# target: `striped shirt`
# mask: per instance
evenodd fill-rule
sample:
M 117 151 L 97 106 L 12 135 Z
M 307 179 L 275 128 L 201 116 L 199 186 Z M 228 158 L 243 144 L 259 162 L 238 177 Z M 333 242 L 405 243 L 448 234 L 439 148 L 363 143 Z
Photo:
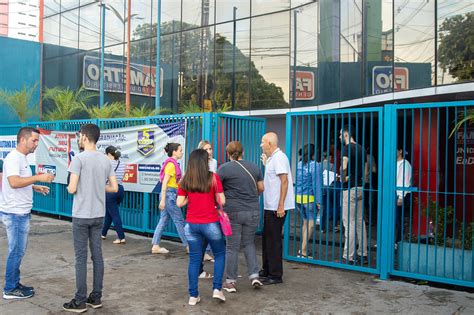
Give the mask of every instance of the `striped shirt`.
M 116 177 L 118 185 L 122 185 L 122 181 L 125 173 L 126 165 L 126 164 L 119 160 L 112 160 L 111 162 L 112 168 L 115 172 Z

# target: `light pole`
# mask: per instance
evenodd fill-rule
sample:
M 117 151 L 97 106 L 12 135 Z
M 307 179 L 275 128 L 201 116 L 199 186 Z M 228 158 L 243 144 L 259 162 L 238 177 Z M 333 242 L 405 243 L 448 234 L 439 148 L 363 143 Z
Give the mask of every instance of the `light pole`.
M 237 7 L 233 6 L 233 41 L 232 62 L 232 108 L 233 112 L 235 110 L 236 94 L 236 75 L 235 70 L 236 62 L 235 58 L 236 54 L 236 17 Z
M 161 106 L 160 102 L 161 88 L 161 71 L 160 54 L 161 24 L 161 0 L 158 0 L 157 24 L 156 53 L 156 68 L 155 73 L 156 77 L 155 92 L 156 93 L 155 98 L 155 109 L 157 112 L 159 111 Z
M 101 13 L 101 48 L 100 69 L 100 82 L 99 93 L 100 97 L 99 102 L 99 106 L 101 109 L 104 105 L 104 59 L 105 37 L 105 0 L 100 0 L 100 4 L 99 2 Z

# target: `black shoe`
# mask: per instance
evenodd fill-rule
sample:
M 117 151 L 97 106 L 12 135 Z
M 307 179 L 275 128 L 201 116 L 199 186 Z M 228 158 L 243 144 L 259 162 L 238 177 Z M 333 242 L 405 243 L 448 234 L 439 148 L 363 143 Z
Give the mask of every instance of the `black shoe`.
M 356 261 L 354 260 L 350 260 L 343 258 L 342 259 L 340 262 L 344 264 L 354 265 Z
M 268 272 L 266 272 L 266 271 L 262 269 L 262 270 L 259 271 L 259 277 L 262 278 L 267 278 L 268 276 Z
M 87 305 L 95 309 L 102 307 L 101 297 L 96 297 L 94 298 L 91 293 L 86 301 L 86 305 Z
M 34 287 L 33 287 L 22 285 L 20 282 L 17 287 L 23 290 L 35 292 Z
M 283 282 L 282 278 L 272 278 L 269 277 L 262 279 L 262 281 L 261 281 L 264 286 L 275 284 L 279 284 L 283 283 Z
M 361 265 L 359 264 L 366 265 L 368 264 L 368 261 L 367 256 L 357 256 L 357 261 L 356 259 L 355 264 Z
M 75 299 L 72 299 L 70 302 L 66 303 L 63 304 L 63 310 L 76 313 L 82 313 L 87 311 L 87 308 L 86 303 L 84 303 L 78 304 Z
M 34 291 L 28 290 L 23 289 L 18 286 L 16 288 L 10 291 L 3 291 L 3 299 L 9 300 L 12 299 L 24 299 L 29 298 L 34 296 Z

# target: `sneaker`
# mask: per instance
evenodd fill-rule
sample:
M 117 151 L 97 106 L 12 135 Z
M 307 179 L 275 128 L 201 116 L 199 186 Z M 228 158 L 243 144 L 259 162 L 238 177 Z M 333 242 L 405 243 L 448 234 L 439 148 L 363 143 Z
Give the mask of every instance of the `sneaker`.
M 102 307 L 101 297 L 96 297 L 94 298 L 91 293 L 86 301 L 86 305 L 92 307 L 94 309 L 96 309 Z
M 106 236 L 102 235 L 101 234 L 101 239 L 104 240 L 106 239 Z
M 209 273 L 208 273 L 205 271 L 204 271 L 199 275 L 199 279 L 212 279 L 213 277 L 213 275 Z
M 231 282 L 224 282 L 222 288 L 227 292 L 232 293 L 236 293 L 237 291 L 235 283 Z
M 35 292 L 34 287 L 26 286 L 20 283 L 18 284 L 18 288 L 19 288 L 23 290 L 29 291 L 33 291 L 34 293 L 34 290 Z
M 70 302 L 66 303 L 63 304 L 63 310 L 76 313 L 82 313 L 87 311 L 87 308 L 86 303 L 84 303 L 78 304 L 75 299 L 72 299 Z
M 197 297 L 190 297 L 188 303 L 189 305 L 193 306 L 200 302 L 200 298 L 199 296 Z
M 18 286 L 16 286 L 18 287 L 10 291 L 3 291 L 3 298 L 7 300 L 14 299 L 23 299 L 30 298 L 34 296 L 35 292 L 31 290 L 27 290 L 23 289 Z
M 169 253 L 169 250 L 165 249 L 167 248 L 157 246 L 153 246 L 151 252 L 153 254 L 165 254 Z
M 251 280 L 251 285 L 256 289 L 257 289 L 263 286 L 263 283 L 257 278 L 255 278 Z
M 213 292 L 212 298 L 217 299 L 223 302 L 225 302 L 226 299 L 222 291 L 223 290 L 214 289 Z
M 126 240 L 124 239 L 117 239 L 113 241 L 113 244 L 125 244 L 126 242 Z

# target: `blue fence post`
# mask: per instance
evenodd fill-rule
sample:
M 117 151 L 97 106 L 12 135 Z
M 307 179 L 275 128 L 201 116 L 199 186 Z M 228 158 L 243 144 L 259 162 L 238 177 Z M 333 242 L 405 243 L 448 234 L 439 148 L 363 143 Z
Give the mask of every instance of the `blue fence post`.
M 291 167 L 292 153 L 292 120 L 291 113 L 286 113 L 286 135 L 285 142 L 286 140 L 285 152 L 289 160 L 289 163 Z M 288 214 L 285 219 L 284 232 L 283 259 L 287 259 L 289 252 L 289 245 L 290 223 L 290 219 Z M 291 214 L 292 212 L 288 211 L 287 213 Z
M 383 201 L 381 215 L 381 224 L 378 228 L 384 227 L 384 231 L 381 234 L 381 244 L 377 247 L 381 250 L 380 265 L 380 279 L 387 280 L 393 268 L 393 256 L 394 222 L 395 205 L 394 194 L 395 181 L 396 149 L 396 135 L 397 124 L 396 109 L 390 105 L 384 106 L 384 136 L 383 141 L 384 145 L 383 154 L 383 163 L 382 167 L 383 171 L 382 179 L 383 185 L 381 186 L 382 192 L 382 199 Z
M 150 198 L 151 193 L 143 193 L 143 207 L 142 220 L 142 224 L 143 232 L 147 232 L 149 228 L 150 218 L 151 209 L 150 208 Z M 151 118 L 147 117 L 145 120 L 145 124 L 151 124 Z
M 212 125 L 213 115 L 215 115 L 215 114 L 208 112 L 203 114 L 203 124 L 202 135 L 202 139 L 209 139 L 211 142 L 212 136 Z
M 61 184 L 57 183 L 55 183 L 55 213 L 60 213 L 61 202 L 60 198 L 60 194 Z M 60 129 L 60 125 L 59 121 L 56 121 L 55 124 L 55 130 L 59 130 Z

